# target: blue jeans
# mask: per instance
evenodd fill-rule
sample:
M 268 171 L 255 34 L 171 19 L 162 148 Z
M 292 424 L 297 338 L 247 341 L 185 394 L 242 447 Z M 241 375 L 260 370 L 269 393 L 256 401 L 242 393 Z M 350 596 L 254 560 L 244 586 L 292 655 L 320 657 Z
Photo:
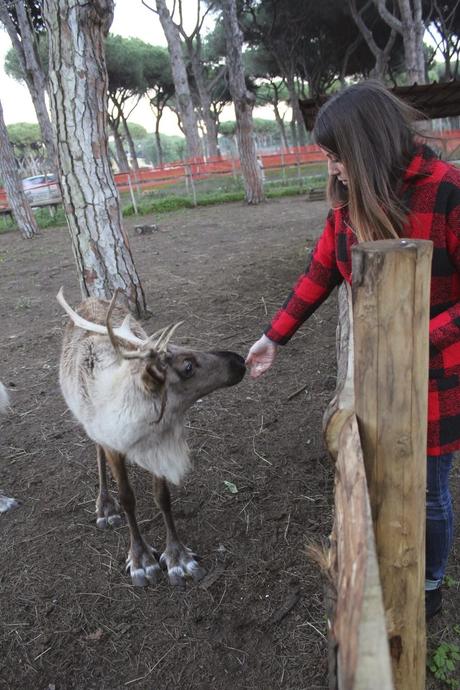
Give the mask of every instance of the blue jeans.
M 452 502 L 449 487 L 449 477 L 453 461 L 453 453 L 440 456 L 428 456 L 427 461 L 426 525 L 426 571 L 425 590 L 432 590 L 438 588 L 441 584 L 444 576 L 449 553 L 453 539 L 453 515 Z

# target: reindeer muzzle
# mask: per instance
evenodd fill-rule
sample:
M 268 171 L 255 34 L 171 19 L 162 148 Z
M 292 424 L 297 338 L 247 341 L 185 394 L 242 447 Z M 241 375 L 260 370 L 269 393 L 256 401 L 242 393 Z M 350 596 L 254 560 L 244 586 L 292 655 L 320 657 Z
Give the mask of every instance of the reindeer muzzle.
M 229 379 L 226 385 L 231 386 L 235 385 L 242 380 L 246 372 L 245 359 L 237 353 L 230 351 L 213 351 L 213 354 L 226 360 L 229 372 Z

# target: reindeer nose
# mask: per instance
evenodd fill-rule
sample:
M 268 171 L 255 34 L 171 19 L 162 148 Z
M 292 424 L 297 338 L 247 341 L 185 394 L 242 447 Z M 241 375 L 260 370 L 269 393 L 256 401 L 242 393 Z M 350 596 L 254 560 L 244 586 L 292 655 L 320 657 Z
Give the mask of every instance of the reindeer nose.
M 246 372 L 246 367 L 244 358 L 238 354 L 234 352 L 230 351 L 214 351 L 213 354 L 227 360 L 229 368 L 231 378 L 228 385 L 233 385 L 240 382 L 244 376 Z

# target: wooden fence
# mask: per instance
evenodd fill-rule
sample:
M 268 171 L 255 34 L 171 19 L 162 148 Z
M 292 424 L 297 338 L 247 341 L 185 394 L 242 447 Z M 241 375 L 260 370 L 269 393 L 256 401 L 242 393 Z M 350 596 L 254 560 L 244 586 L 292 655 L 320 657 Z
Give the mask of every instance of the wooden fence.
M 126 172 L 115 173 L 114 178 L 116 186 L 119 192 L 148 191 L 168 188 L 175 185 L 184 183 L 186 187 L 206 179 L 215 178 L 236 177 L 241 175 L 240 163 L 239 158 L 223 157 L 214 158 L 199 158 L 183 160 L 167 163 L 160 167 Z M 258 156 L 264 171 L 277 171 L 281 172 L 291 167 L 296 167 L 317 163 L 325 163 L 326 158 L 317 145 L 307 145 L 302 147 L 292 147 L 288 150 L 281 150 L 275 153 L 263 154 Z M 8 209 L 8 202 L 5 190 L 0 187 L 0 209 Z M 44 183 L 35 187 L 36 191 L 40 189 L 45 191 L 57 183 Z
M 335 487 L 335 516 L 329 561 L 334 585 L 327 598 L 330 636 L 330 688 L 341 690 L 423 690 L 425 686 L 425 663 L 426 653 L 424 600 L 426 455 L 429 303 L 432 245 L 430 241 L 392 240 L 358 244 L 352 251 L 353 288 L 342 286 L 339 301 L 338 358 L 338 382 L 336 394 L 324 416 L 324 431 L 327 445 L 336 462 Z
M 133 196 L 133 190 L 141 192 L 165 189 L 172 186 L 183 183 L 187 189 L 200 181 L 213 178 L 237 177 L 241 175 L 239 158 L 226 157 L 206 158 L 202 157 L 167 163 L 160 167 L 114 174 L 115 183 L 119 192 L 130 192 Z M 304 166 L 311 164 L 325 163 L 326 159 L 320 148 L 312 143 L 301 147 L 293 147 L 270 153 L 259 153 L 258 158 L 265 173 L 283 173 L 290 168 Z M 460 130 L 451 130 L 437 133 L 431 133 L 428 143 L 438 149 L 445 158 L 460 157 Z M 0 187 L 0 212 L 9 212 L 8 202 L 5 190 Z M 49 186 L 49 182 L 36 187 L 42 187 L 46 190 Z

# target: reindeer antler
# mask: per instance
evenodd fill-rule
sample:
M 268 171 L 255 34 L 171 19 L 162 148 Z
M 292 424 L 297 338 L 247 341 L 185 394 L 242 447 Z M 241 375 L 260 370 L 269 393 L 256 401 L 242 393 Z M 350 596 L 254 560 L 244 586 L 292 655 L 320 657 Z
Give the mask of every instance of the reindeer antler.
M 129 315 L 126 316 L 119 328 L 114 330 L 111 323 L 111 317 L 120 290 L 118 287 L 114 293 L 110 302 L 106 318 L 106 322 L 107 332 L 111 343 L 117 355 L 124 359 L 148 359 L 151 355 L 148 350 L 144 351 L 138 348 L 136 351 L 125 350 L 120 347 L 119 339 L 123 337 L 127 330 L 130 331 L 129 327 L 128 327 Z M 145 346 L 149 339 L 143 339 L 145 340 L 140 340 L 141 346 Z M 128 342 L 132 342 L 129 338 L 125 338 Z
M 70 317 L 75 325 L 80 328 L 87 331 L 104 335 L 109 335 L 107 327 L 87 320 L 78 314 L 69 306 L 64 297 L 62 286 L 56 297 L 58 301 Z M 144 345 L 147 341 L 136 336 L 129 328 L 128 323 L 129 318 L 127 315 L 120 327 L 113 329 L 112 330 L 113 335 L 138 347 Z
M 170 324 L 162 329 L 161 329 L 153 334 L 148 338 L 148 342 L 150 342 L 157 338 L 156 342 L 152 343 L 152 348 L 160 353 L 164 353 L 170 340 L 176 329 L 184 323 L 183 321 L 174 324 Z
M 129 326 L 129 315 L 126 316 L 120 326 L 113 328 L 111 320 L 116 301 L 121 290 L 117 287 L 110 302 L 106 318 L 106 326 L 88 321 L 75 312 L 67 303 L 63 294 L 62 286 L 57 295 L 57 300 L 68 314 L 76 326 L 88 331 L 108 336 L 117 356 L 126 359 L 147 359 L 152 357 L 152 353 L 161 355 L 166 353 L 168 343 L 176 330 L 183 322 L 169 325 L 157 331 L 145 339 L 141 339 L 132 332 Z M 120 339 L 137 346 L 137 350 L 126 350 L 120 347 Z

